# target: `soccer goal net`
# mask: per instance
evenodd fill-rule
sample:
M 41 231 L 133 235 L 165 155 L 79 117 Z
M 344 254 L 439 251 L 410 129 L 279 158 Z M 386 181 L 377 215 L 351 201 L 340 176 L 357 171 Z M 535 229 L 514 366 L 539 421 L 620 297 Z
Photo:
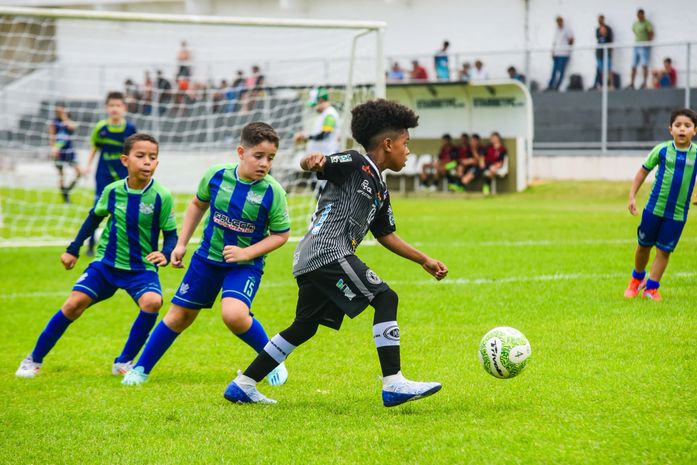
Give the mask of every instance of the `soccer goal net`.
M 84 169 L 91 146 L 91 134 L 98 121 L 107 118 L 104 99 L 109 91 L 123 92 L 127 109 L 126 117 L 141 131 L 150 133 L 160 140 L 160 164 L 155 177 L 177 195 L 177 211 L 181 216 L 201 176 L 209 165 L 234 161 L 241 131 L 248 122 L 265 121 L 277 129 L 281 142 L 272 173 L 287 189 L 294 236 L 302 236 L 316 200 L 312 190 L 316 183 L 299 171 L 298 161 L 305 151 L 293 136 L 311 127 L 318 112 L 306 104 L 313 89 L 324 88 L 339 114 L 339 130 L 346 138 L 351 108 L 362 101 L 384 95 L 383 23 L 206 17 L 0 7 L 0 244 L 60 242 L 73 237 L 94 201 L 94 174 L 83 175 L 65 196 L 77 173 L 72 165 L 62 164 L 63 190 L 59 189 L 59 171 L 54 161 L 64 134 L 51 138 L 57 107 L 64 107 L 68 117 L 76 126 L 70 136 L 80 169 Z

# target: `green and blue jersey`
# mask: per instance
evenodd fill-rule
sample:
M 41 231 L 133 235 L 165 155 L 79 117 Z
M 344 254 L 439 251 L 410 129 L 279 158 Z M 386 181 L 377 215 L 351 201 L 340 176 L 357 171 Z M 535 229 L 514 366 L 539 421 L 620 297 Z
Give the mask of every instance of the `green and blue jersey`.
M 109 119 L 105 119 L 98 122 L 93 131 L 91 137 L 91 146 L 100 151 L 98 164 L 96 172 L 97 190 L 98 195 L 106 185 L 117 180 L 125 178 L 128 174 L 126 167 L 120 162 L 120 157 L 123 152 L 124 142 L 128 137 L 136 133 L 137 130 L 134 124 L 124 119 L 121 125 L 114 126 L 109 124 Z
M 153 178 L 143 190 L 130 189 L 127 184 L 127 180 L 123 179 L 112 183 L 105 187 L 93 210 L 95 214 L 102 217 L 109 216 L 107 224 L 100 238 L 95 259 L 115 268 L 125 270 L 156 270 L 156 267 L 144 258 L 152 252 L 159 250 L 158 246 L 160 231 L 176 230 L 176 222 L 173 210 L 173 200 L 169 191 Z
M 234 245 L 242 248 L 250 246 L 262 240 L 271 233 L 282 233 L 290 230 L 290 222 L 287 209 L 286 194 L 281 185 L 269 175 L 257 181 L 246 181 L 238 177 L 238 166 L 234 164 L 223 164 L 210 167 L 201 180 L 196 195 L 199 200 L 210 203 L 209 214 L 205 224 L 201 243 L 195 253 L 205 260 L 218 264 L 227 264 L 223 257 L 223 248 L 228 245 Z M 243 265 L 252 265 L 260 269 L 264 267 L 264 257 L 259 257 L 250 261 L 236 263 Z
M 697 157 L 697 145 L 692 142 L 688 149 L 683 150 L 677 148 L 672 140 L 660 144 L 654 147 L 643 164 L 643 168 L 648 171 L 658 168 L 651 193 L 645 209 L 657 216 L 671 219 L 682 222 L 686 221 L 692 193 L 694 188 L 697 171 L 695 166 Z

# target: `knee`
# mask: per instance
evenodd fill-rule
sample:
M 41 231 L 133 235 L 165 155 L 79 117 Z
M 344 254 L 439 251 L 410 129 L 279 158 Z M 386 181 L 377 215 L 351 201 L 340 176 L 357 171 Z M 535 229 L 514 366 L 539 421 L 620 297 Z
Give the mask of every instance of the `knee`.
M 158 313 L 162 305 L 162 297 L 156 294 L 144 296 L 139 300 L 139 306 L 142 311 L 149 313 Z
M 398 299 L 398 295 L 391 289 L 390 288 L 376 296 L 371 304 L 375 309 L 375 314 L 374 323 L 389 321 L 395 321 L 397 317 Z
M 199 310 L 188 309 L 174 305 L 166 314 L 163 320 L 170 329 L 176 332 L 180 333 L 191 325 L 198 315 Z
M 80 297 L 71 296 L 64 304 L 61 308 L 64 315 L 69 319 L 74 321 L 82 315 L 92 301 L 86 295 L 84 298 Z
M 252 319 L 249 313 L 249 309 L 244 306 L 236 306 L 232 308 L 226 308 L 222 313 L 222 318 L 227 327 L 236 334 L 244 333 L 249 329 Z

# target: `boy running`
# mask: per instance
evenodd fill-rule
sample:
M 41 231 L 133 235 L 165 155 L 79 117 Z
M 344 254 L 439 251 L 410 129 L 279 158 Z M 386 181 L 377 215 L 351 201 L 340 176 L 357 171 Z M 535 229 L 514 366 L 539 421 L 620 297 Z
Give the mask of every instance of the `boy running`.
M 32 378 L 38 374 L 44 359 L 71 323 L 81 316 L 86 309 L 93 304 L 110 298 L 118 288 L 126 290 L 139 307 L 140 312 L 134 323 L 121 355 L 113 363 L 112 374 L 117 375 L 125 373 L 142 347 L 157 318 L 162 302 L 162 293 L 157 271 L 158 266 L 166 266 L 177 239 L 171 194 L 152 177 L 158 164 L 158 142 L 152 136 L 140 133 L 126 139 L 121 161 L 127 169 L 128 177 L 108 185 L 87 217 L 76 237 L 61 257 L 61 261 L 66 270 L 72 269 L 77 262 L 81 245 L 96 229 L 104 217 L 110 216 L 104 233 L 101 237 L 95 259 L 77 280 L 70 296 L 58 312 L 52 317 L 39 337 L 31 354 L 24 359 L 16 373 L 17 377 Z M 164 237 L 162 251 L 158 251 L 158 239 L 161 230 Z
M 384 247 L 396 254 L 418 263 L 439 281 L 447 275 L 448 269 L 442 262 L 431 258 L 405 242 L 394 233 L 396 229 L 388 191 L 380 173 L 387 168 L 398 172 L 404 167 L 408 154 L 409 129 L 418 126 L 418 117 L 409 109 L 399 104 L 380 99 L 362 104 L 353 109 L 352 130 L 354 139 L 366 149 L 367 155 L 352 150 L 327 156 L 317 153 L 308 154 L 300 163 L 303 170 L 316 172 L 319 178 L 329 181 L 320 197 L 311 227 L 295 251 L 293 270 L 299 289 L 295 321 L 285 330 L 273 337 L 243 374 L 239 373 L 226 389 L 225 398 L 233 402 L 276 403 L 257 391 L 256 384 L 286 359 L 293 350 L 313 337 L 321 324 L 338 331 L 346 314 L 353 319 L 369 305 L 375 308 L 373 332 L 383 376 L 382 398 L 385 406 L 393 406 L 434 394 L 441 388 L 441 384 L 409 381 L 401 373 L 399 328 L 396 322 L 398 295 L 355 255 L 356 249 L 369 230 Z
M 642 297 L 656 301 L 662 300 L 659 291 L 660 281 L 669 261 L 670 255 L 677 245 L 687 219 L 688 210 L 697 172 L 695 165 L 697 157 L 697 146 L 691 142 L 697 131 L 697 113 L 689 109 L 681 109 L 672 113 L 670 121 L 669 131 L 674 139 L 657 145 L 650 153 L 643 165 L 636 174 L 629 193 L 628 209 L 632 215 L 637 215 L 636 202 L 636 194 L 651 170 L 658 166 L 656 177 L 648 202 L 644 209 L 641 222 L 638 228 L 638 244 L 635 254 L 635 266 L 624 296 L 631 299 L 643 290 Z M 651 249 L 655 244 L 656 254 L 647 280 L 645 270 L 649 260 Z
M 55 116 L 49 125 L 49 142 L 54 162 L 59 174 L 59 185 L 61 193 L 65 203 L 70 203 L 70 198 L 69 193 L 73 189 L 80 178 L 81 174 L 77 161 L 72 139 L 72 136 L 77 126 L 75 122 L 71 120 L 63 104 L 61 103 L 56 103 L 54 108 Z M 64 170 L 66 166 L 72 167 L 75 172 L 75 176 L 71 183 L 66 186 L 65 179 Z
M 91 142 L 92 148 L 84 172 L 89 174 L 95 156 L 99 151 L 99 158 L 95 176 L 96 182 L 95 203 L 100 197 L 105 187 L 113 182 L 124 178 L 128 175 L 126 167 L 121 163 L 120 158 L 124 150 L 124 141 L 129 137 L 137 132 L 135 125 L 129 121 L 125 119 L 126 107 L 124 95 L 120 92 L 109 92 L 105 101 L 108 118 L 100 121 L 96 124 L 91 136 Z M 87 255 L 93 255 L 94 243 L 94 236 L 91 236 L 89 241 Z
M 190 265 L 166 315 L 154 330 L 134 368 L 124 377 L 123 385 L 143 385 L 152 369 L 181 332 L 190 326 L 203 308 L 211 308 L 222 287 L 222 318 L 228 328 L 239 338 L 257 352 L 261 352 L 269 340 L 264 328 L 251 312 L 252 303 L 261 283 L 265 255 L 279 248 L 288 240 L 290 227 L 286 203 L 286 193 L 278 182 L 268 174 L 278 148 L 279 138 L 275 130 L 267 123 L 255 122 L 247 125 L 242 129 L 241 144 L 236 148 L 240 163 L 211 166 L 200 182 L 198 190 L 187 208 L 179 240 L 172 254 L 172 265 L 181 269 L 188 242 L 205 213 L 209 211 L 201 243 L 192 257 Z M 280 365 L 267 379 L 273 385 L 284 384 L 288 375 L 284 365 Z

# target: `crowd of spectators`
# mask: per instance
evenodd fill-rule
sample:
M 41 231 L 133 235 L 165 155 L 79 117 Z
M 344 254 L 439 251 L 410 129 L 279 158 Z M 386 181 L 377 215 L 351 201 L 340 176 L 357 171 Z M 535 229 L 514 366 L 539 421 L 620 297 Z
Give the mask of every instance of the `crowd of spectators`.
M 489 75 L 482 60 L 478 58 L 472 62 L 466 61 L 451 68 L 450 42 L 446 39 L 433 56 L 433 77 L 429 76 L 429 70 L 417 59 L 412 60 L 412 67 L 410 71 L 403 70 L 398 60 L 393 60 L 390 64 L 390 70 L 387 75 L 388 82 L 450 81 L 471 82 L 490 80 Z M 655 88 L 671 88 L 677 85 L 677 74 L 670 57 L 664 57 L 663 67 L 652 71 L 650 69 L 652 45 L 655 33 L 654 26 L 647 18 L 644 9 L 638 9 L 631 29 L 636 43 L 632 51 L 632 65 L 627 89 L 633 89 L 640 70 L 642 78 L 638 88 L 646 88 L 650 85 Z M 621 75 L 613 66 L 613 49 L 607 45 L 614 42 L 613 28 L 607 23 L 604 15 L 600 14 L 597 19 L 595 37 L 598 47 L 595 52 L 595 80 L 588 90 L 596 90 L 603 87 L 603 77 L 607 71 L 607 85 L 610 90 L 621 88 Z M 571 28 L 562 16 L 556 16 L 556 25 L 551 49 L 552 63 L 550 76 L 545 91 L 559 91 L 565 81 L 567 67 L 572 57 L 575 38 Z M 572 74 L 568 79 L 567 90 L 582 90 L 584 86 L 580 75 Z M 507 71 L 510 78 L 526 83 L 526 76 L 522 74 L 513 66 L 509 66 Z M 530 88 L 534 90 L 540 85 L 533 82 Z
M 424 163 L 421 168 L 420 179 L 422 189 L 435 191 L 441 183 L 446 180 L 449 191 L 461 192 L 477 181 L 482 181 L 482 191 L 487 194 L 491 192 L 491 181 L 498 176 L 505 176 L 507 164 L 507 152 L 499 132 L 493 132 L 489 137 L 488 143 L 484 144 L 479 134 L 472 134 L 462 133 L 459 139 L 459 143 L 454 143 L 450 134 L 444 134 L 441 139 L 441 145 L 437 156 L 432 162 Z

